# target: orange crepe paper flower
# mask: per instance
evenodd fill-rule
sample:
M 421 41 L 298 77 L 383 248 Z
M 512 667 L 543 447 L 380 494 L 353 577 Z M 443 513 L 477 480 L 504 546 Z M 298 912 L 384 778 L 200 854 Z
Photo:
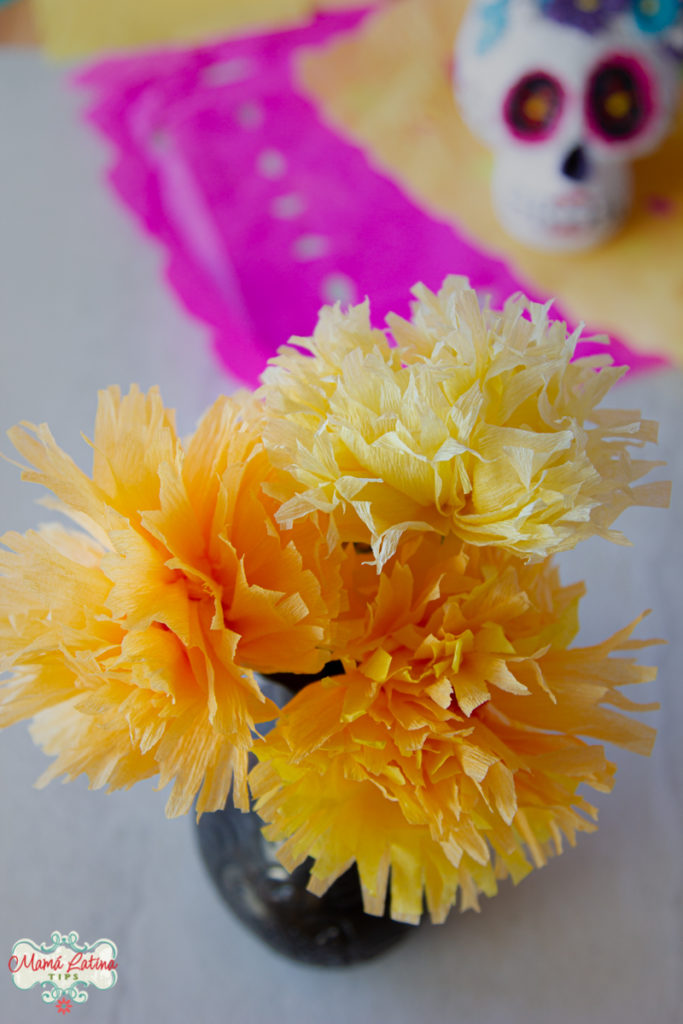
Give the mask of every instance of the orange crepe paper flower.
M 0 726 L 32 718 L 32 736 L 55 760 L 39 782 L 86 773 L 92 787 L 125 788 L 148 776 L 172 784 L 166 814 L 220 810 L 229 796 L 245 811 L 252 797 L 285 868 L 313 859 L 310 889 L 320 894 L 351 865 L 357 864 L 367 913 L 383 914 L 389 888 L 394 919 L 416 923 L 425 903 L 434 922 L 443 921 L 454 904 L 477 908 L 479 893 L 493 895 L 501 878 L 520 879 L 595 825 L 596 811 L 579 789 L 610 790 L 615 772 L 602 743 L 649 754 L 655 731 L 624 713 L 656 706 L 631 702 L 621 687 L 653 680 L 656 670 L 638 665 L 630 653 L 648 644 L 631 638 L 636 622 L 592 648 L 575 646 L 583 585 L 562 586 L 551 555 L 595 534 L 623 543 L 612 522 L 630 504 L 666 505 L 668 484 L 635 485 L 656 464 L 631 454 L 656 438 L 656 425 L 633 412 L 597 408 L 622 371 L 596 358 L 572 361 L 577 335 L 548 320 L 546 308 L 515 299 L 498 312 L 482 306 L 463 278 L 449 278 L 436 296 L 420 285 L 411 321 L 390 317 L 391 336 L 370 326 L 368 306 L 324 308 L 313 337 L 283 349 L 267 370 L 259 393 L 218 399 L 184 443 L 157 390 L 100 393 L 90 477 L 59 448 L 46 426 L 20 425 L 9 434 L 27 464 L 22 476 L 53 491 L 49 506 L 69 516 L 79 529 L 53 525 L 0 539 Z M 281 711 L 264 695 L 259 675 L 298 676 L 301 689 Z M 310 682 L 334 662 L 336 675 Z M 259 763 L 247 772 L 252 750 Z
M 274 459 L 297 478 L 300 492 L 283 503 L 277 519 L 288 524 L 316 510 L 331 514 L 342 540 L 369 541 L 380 570 L 408 531 L 452 533 L 474 545 L 495 545 L 522 556 L 545 557 L 597 534 L 622 543 L 625 538 L 610 525 L 631 504 L 666 506 L 669 493 L 666 483 L 632 486 L 657 463 L 631 457 L 630 449 L 656 440 L 656 423 L 641 420 L 638 412 L 597 409 L 606 392 L 626 370 L 607 365 L 608 357 L 571 360 L 579 334 L 568 335 L 564 324 L 549 321 L 546 308 L 521 300 L 509 302 L 500 313 L 481 306 L 465 279 L 451 277 L 436 296 L 420 285 L 414 291 L 418 298 L 411 321 L 389 316 L 393 339 L 370 327 L 368 302 L 344 313 L 339 306 L 323 309 L 313 337 L 292 339 L 307 355 L 292 347 L 282 349 L 265 372 L 262 392 L 270 418 L 265 439 Z
M 92 479 L 57 446 L 47 427 L 24 424 L 9 433 L 17 449 L 33 467 L 22 475 L 51 489 L 59 500 L 51 505 L 68 514 L 86 532 L 78 533 L 57 525 L 1 538 L 8 551 L 0 554 L 0 671 L 11 671 L 11 679 L 0 684 L 0 725 L 34 717 L 33 736 L 56 760 L 41 780 L 87 773 L 91 786 L 126 787 L 145 777 L 158 775 L 160 787 L 174 780 L 166 809 L 169 817 L 187 812 L 200 788 L 196 812 L 224 807 L 232 782 L 235 804 L 247 808 L 247 759 L 257 724 L 273 718 L 278 710 L 261 692 L 256 672 L 318 671 L 328 658 L 331 619 L 338 613 L 341 589 L 338 561 L 314 519 L 298 523 L 292 531 L 282 531 L 275 522 L 276 503 L 261 490 L 276 475 L 260 441 L 261 413 L 251 398 L 220 398 L 205 415 L 193 436 L 184 445 L 177 436 L 172 412 L 164 407 L 156 388 L 145 395 L 135 388 L 124 398 L 115 387 L 101 393 L 95 427 Z
M 551 560 L 529 565 L 505 552 L 427 536 L 402 542 L 394 561 L 380 576 L 356 554 L 344 568 L 352 606 L 339 618 L 345 675 L 308 685 L 284 708 L 275 729 L 254 748 L 260 762 L 249 777 L 267 838 L 283 843 L 277 855 L 290 871 L 310 855 L 315 859 L 309 888 L 318 895 L 355 862 L 358 866 L 366 912 L 382 915 L 390 877 L 392 917 L 415 924 L 422 914 L 423 897 L 434 922 L 443 921 L 461 890 L 460 908 L 478 907 L 477 893 L 495 894 L 498 880 L 510 875 L 516 882 L 581 832 L 595 829 L 596 809 L 576 791 L 582 782 L 601 792 L 611 789 L 615 769 L 600 746 L 586 742 L 584 736 L 648 754 L 655 731 L 622 713 L 657 706 L 633 704 L 619 687 L 653 679 L 656 671 L 610 655 L 646 645 L 630 638 L 635 623 L 593 648 L 569 647 L 578 629 L 577 607 L 584 586 L 562 587 Z

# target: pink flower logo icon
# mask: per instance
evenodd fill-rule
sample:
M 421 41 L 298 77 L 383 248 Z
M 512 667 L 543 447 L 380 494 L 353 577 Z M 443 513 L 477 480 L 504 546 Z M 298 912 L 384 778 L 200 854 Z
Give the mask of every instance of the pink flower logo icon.
M 72 1004 L 70 1000 L 65 997 L 61 997 L 56 1003 L 57 1010 L 59 1014 L 66 1014 L 71 1012 L 71 1008 Z

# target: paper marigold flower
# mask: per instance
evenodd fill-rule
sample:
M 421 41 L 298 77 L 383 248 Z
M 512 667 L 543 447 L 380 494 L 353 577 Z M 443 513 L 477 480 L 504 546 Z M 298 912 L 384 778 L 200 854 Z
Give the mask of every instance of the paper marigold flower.
M 125 398 L 114 388 L 101 393 L 95 429 L 92 479 L 82 472 L 55 442 L 46 426 L 22 425 L 9 433 L 16 447 L 33 468 L 22 475 L 53 490 L 59 507 L 87 532 L 78 534 L 56 526 L 21 535 L 9 532 L 1 540 L 8 550 L 0 555 L 0 671 L 12 670 L 10 680 L 0 684 L 0 724 L 35 717 L 34 736 L 56 760 L 41 781 L 87 772 L 92 786 L 126 787 L 145 777 L 158 775 L 160 786 L 175 781 L 166 807 L 168 815 L 186 813 L 199 789 L 198 812 L 223 807 L 232 783 L 235 803 L 247 807 L 246 766 L 255 724 L 273 718 L 277 710 L 261 693 L 255 672 L 318 671 L 328 658 L 330 620 L 339 603 L 340 577 L 318 523 L 309 520 L 284 533 L 275 522 L 276 503 L 261 490 L 275 473 L 260 441 L 260 412 L 251 399 L 218 399 L 186 444 L 178 439 L 172 415 L 154 388 L 146 395 L 133 388 Z
M 367 913 L 382 914 L 390 875 L 392 914 L 395 919 L 415 923 L 422 914 L 423 894 L 434 922 L 442 921 L 461 890 L 461 908 L 477 907 L 477 893 L 494 894 L 498 879 L 509 875 L 516 881 L 581 831 L 593 830 L 596 810 L 576 791 L 582 782 L 597 790 L 610 790 L 615 769 L 600 746 L 586 742 L 586 737 L 649 753 L 654 730 L 622 714 L 637 707 L 620 692 L 620 686 L 654 679 L 655 671 L 611 654 L 644 645 L 630 638 L 635 623 L 593 648 L 572 647 L 582 586 L 562 587 L 551 561 L 528 565 L 508 553 L 428 536 L 402 543 L 392 566 L 379 577 L 358 561 L 346 571 L 355 584 L 356 601 L 339 622 L 346 643 L 345 674 L 307 686 L 284 708 L 274 730 L 255 746 L 259 763 L 249 777 L 257 809 L 266 822 L 265 837 L 283 843 L 277 855 L 290 871 L 308 856 L 314 857 L 310 888 L 320 894 L 355 861 L 358 868 Z
M 391 315 L 393 342 L 381 331 L 370 328 L 368 303 L 344 313 L 339 306 L 323 309 L 313 337 L 291 339 L 310 354 L 283 348 L 265 372 L 262 394 L 273 417 L 265 437 L 274 457 L 295 475 L 302 491 L 284 504 L 278 515 L 285 523 L 320 509 L 333 515 L 343 540 L 370 540 L 379 568 L 392 556 L 402 535 L 411 530 L 453 533 L 472 544 L 496 545 L 523 556 L 546 557 L 594 534 L 624 541 L 610 526 L 623 509 L 634 504 L 666 505 L 667 484 L 632 486 L 657 463 L 631 458 L 629 450 L 656 439 L 656 426 L 635 412 L 597 409 L 599 402 L 625 370 L 604 365 L 600 357 L 571 361 L 579 333 L 568 335 L 564 324 L 548 321 L 548 308 L 520 301 L 509 302 L 501 313 L 482 308 L 464 279 L 450 277 L 436 296 L 420 285 L 414 290 L 419 299 L 411 323 Z

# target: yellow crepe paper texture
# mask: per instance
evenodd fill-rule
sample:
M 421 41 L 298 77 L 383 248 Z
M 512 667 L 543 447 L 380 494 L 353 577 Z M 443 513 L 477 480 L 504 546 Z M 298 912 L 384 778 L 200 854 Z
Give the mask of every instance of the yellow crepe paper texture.
M 457 109 L 451 86 L 453 47 L 467 0 L 399 0 L 365 20 L 357 31 L 321 49 L 305 53 L 299 62 L 301 83 L 329 120 L 365 149 L 371 162 L 392 176 L 416 202 L 434 215 L 450 221 L 481 249 L 506 262 L 530 291 L 554 296 L 567 316 L 618 337 L 637 350 L 683 361 L 683 105 L 673 130 L 657 152 L 635 164 L 635 196 L 633 210 L 624 228 L 610 241 L 592 250 L 570 254 L 535 252 L 507 236 L 497 222 L 488 196 L 492 156 L 466 127 Z
M 594 825 L 595 811 L 577 789 L 609 790 L 615 772 L 600 743 L 648 754 L 655 733 L 624 713 L 654 707 L 633 703 L 620 688 L 654 679 L 654 669 L 638 666 L 630 654 L 647 643 L 631 638 L 635 623 L 593 648 L 574 647 L 582 585 L 562 587 L 551 554 L 594 534 L 620 540 L 610 523 L 629 504 L 666 504 L 666 484 L 633 485 L 656 464 L 630 455 L 657 435 L 638 413 L 596 408 L 620 372 L 594 359 L 569 363 L 577 337 L 547 318 L 547 308 L 514 301 L 500 313 L 481 306 L 463 278 L 449 278 L 438 296 L 421 287 L 411 321 L 391 317 L 392 337 L 370 327 L 367 306 L 323 309 L 313 339 L 298 338 L 273 361 L 260 392 L 218 399 L 184 442 L 157 390 L 101 391 L 88 476 L 56 443 L 46 425 L 21 424 L 9 433 L 24 462 L 22 476 L 51 490 L 48 506 L 69 516 L 77 529 L 56 525 L 0 538 L 0 726 L 31 718 L 33 738 L 55 759 L 40 781 L 86 774 L 92 787 L 125 788 L 149 776 L 170 787 L 166 814 L 219 810 L 229 798 L 247 810 L 250 790 L 287 869 L 314 857 L 310 888 L 320 894 L 351 864 L 358 864 L 367 912 L 382 914 L 390 879 L 392 915 L 399 921 L 418 921 L 424 897 L 433 920 L 442 922 L 460 892 L 460 907 L 473 907 L 507 875 L 517 880 Z M 306 686 L 280 711 L 263 693 L 263 674 L 317 672 L 338 661 L 343 671 Z M 251 750 L 259 763 L 247 773 Z
M 520 555 L 546 557 L 596 533 L 621 542 L 622 535 L 609 527 L 622 510 L 633 504 L 667 505 L 670 496 L 668 484 L 633 485 L 657 463 L 630 457 L 629 449 L 656 440 L 656 425 L 635 412 L 596 409 L 605 394 L 625 370 L 609 366 L 609 355 L 571 361 L 579 335 L 548 319 L 548 308 L 513 300 L 500 312 L 482 308 L 465 278 L 449 277 L 438 295 L 419 285 L 411 322 L 389 315 L 393 338 L 371 327 L 367 302 L 344 313 L 339 306 L 323 310 L 313 337 L 293 339 L 304 353 L 288 347 L 270 362 L 261 391 L 269 414 L 265 439 L 274 460 L 293 473 L 300 491 L 282 504 L 276 518 L 287 524 L 317 509 L 331 514 L 343 540 L 369 541 L 380 569 L 392 555 L 402 535 L 411 530 L 453 533 L 472 544 L 493 544 Z
M 168 43 L 182 44 L 237 32 L 287 27 L 307 18 L 317 11 L 343 9 L 364 5 L 362 0 L 113 0 L 33 0 L 35 17 L 39 36 L 50 54 L 59 58 L 71 58 L 99 52 Z
M 320 894 L 355 861 L 358 867 L 366 912 L 382 915 L 390 876 L 392 918 L 414 924 L 421 918 L 423 897 L 434 922 L 443 922 L 460 889 L 460 908 L 478 907 L 478 892 L 494 895 L 499 878 L 520 879 L 581 832 L 595 829 L 596 810 L 576 791 L 582 781 L 598 791 L 610 790 L 615 769 L 600 746 L 583 742 L 581 734 L 648 754 L 655 732 L 620 713 L 638 708 L 618 688 L 654 678 L 654 670 L 637 666 L 631 658 L 610 658 L 611 653 L 643 646 L 630 639 L 633 624 L 595 648 L 569 647 L 578 628 L 577 607 L 583 586 L 562 588 L 550 560 L 529 566 L 505 552 L 427 536 L 403 542 L 387 573 L 378 578 L 359 553 L 344 566 L 353 606 L 343 620 L 345 674 L 304 688 L 283 710 L 276 727 L 255 749 L 260 762 L 249 777 L 257 809 L 267 822 L 266 837 L 283 843 L 277 855 L 291 871 L 309 855 L 315 858 L 310 889 Z
M 273 471 L 258 439 L 260 413 L 249 398 L 217 400 L 185 445 L 176 436 L 172 415 L 153 388 L 146 396 L 134 389 L 123 399 L 116 388 L 101 393 L 95 429 L 92 479 L 58 447 L 46 426 L 22 425 L 9 433 L 20 454 L 33 466 L 23 477 L 43 484 L 55 494 L 60 508 L 87 532 L 79 534 L 56 525 L 23 535 L 8 533 L 1 540 L 10 551 L 0 554 L 0 671 L 13 670 L 13 680 L 2 684 L 0 725 L 35 716 L 33 736 L 56 760 L 40 781 L 86 773 L 93 787 L 121 788 L 158 773 L 160 787 L 174 781 L 167 805 L 168 816 L 186 813 L 201 786 L 197 812 L 224 807 L 232 781 L 235 804 L 247 808 L 246 767 L 254 726 L 275 716 L 277 708 L 261 694 L 256 672 L 318 671 L 325 662 L 331 622 L 337 610 L 342 580 L 314 517 L 283 538 L 273 519 L 275 505 L 260 488 Z M 296 545 L 304 539 L 305 555 Z

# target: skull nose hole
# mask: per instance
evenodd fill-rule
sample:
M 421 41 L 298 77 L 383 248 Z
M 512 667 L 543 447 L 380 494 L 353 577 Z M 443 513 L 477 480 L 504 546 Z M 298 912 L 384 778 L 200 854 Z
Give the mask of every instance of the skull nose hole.
M 584 181 L 588 178 L 590 171 L 589 163 L 584 148 L 580 145 L 575 147 L 568 153 L 563 162 L 561 167 L 561 171 L 564 176 L 574 181 Z

